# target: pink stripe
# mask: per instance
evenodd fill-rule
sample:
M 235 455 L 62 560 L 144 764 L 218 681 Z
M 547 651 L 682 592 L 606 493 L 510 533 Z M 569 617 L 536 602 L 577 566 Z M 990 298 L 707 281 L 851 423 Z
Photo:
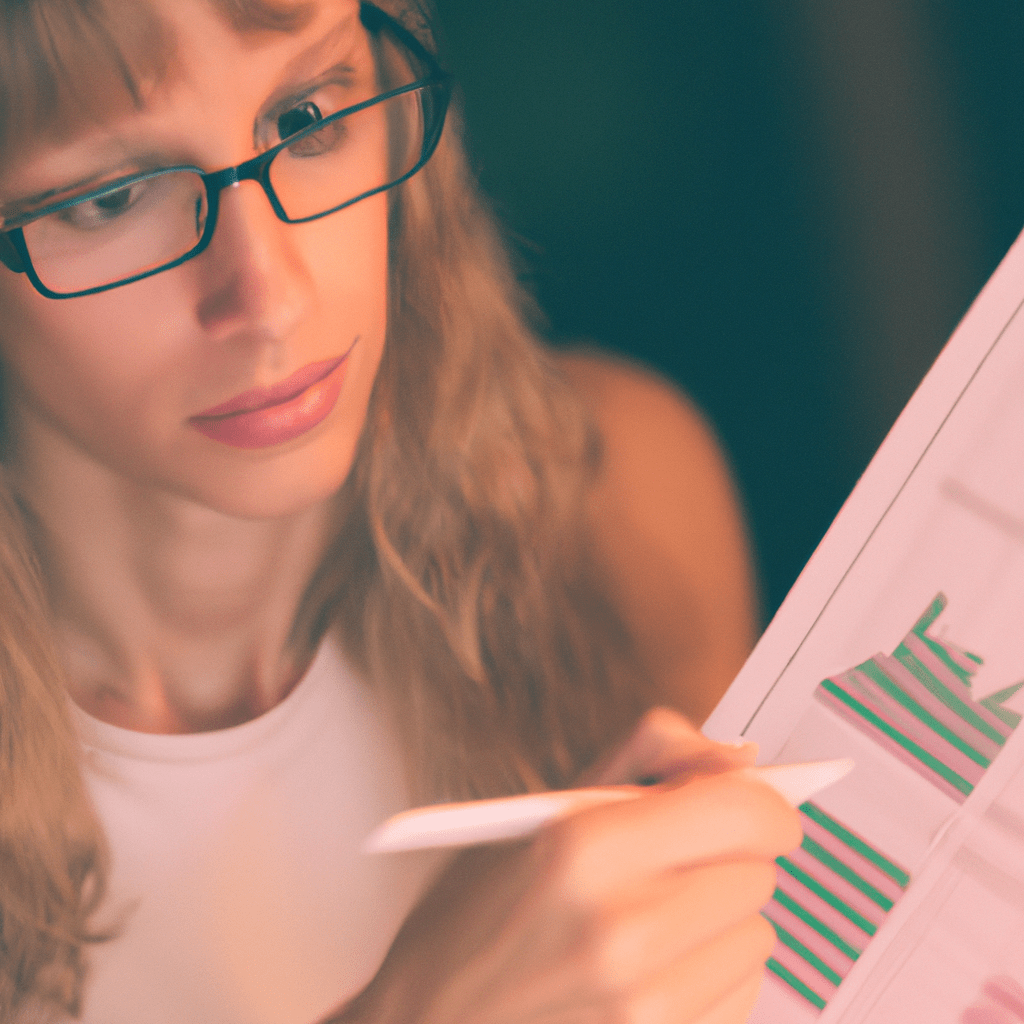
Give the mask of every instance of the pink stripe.
M 929 631 L 925 631 L 923 638 L 918 634 L 912 634 L 915 638 L 922 639 L 926 638 L 933 643 L 939 644 L 952 661 L 970 675 L 976 673 L 984 660 L 980 662 L 968 656 L 968 652 L 963 648 L 952 642 L 932 635 Z
M 902 690 L 928 711 L 952 732 L 974 749 L 990 760 L 994 759 L 1002 749 L 1001 745 L 967 722 L 935 696 L 913 673 L 894 657 L 879 655 L 874 659 L 879 666 Z M 976 706 L 971 702 L 972 710 Z
M 966 799 L 965 795 L 903 748 L 843 704 L 836 697 L 819 687 L 815 692 L 816 699 L 838 715 L 845 722 L 874 741 L 899 761 L 916 772 L 956 802 L 961 803 Z
M 835 932 L 843 939 L 861 953 L 871 937 L 820 897 L 804 887 L 797 879 L 780 869 L 778 873 L 778 888 L 789 896 Z
M 981 718 L 1001 735 L 1008 738 L 1013 729 L 982 705 L 975 703 L 971 689 L 932 652 L 921 638 L 911 633 L 904 642 L 909 651 L 915 655 L 929 671 L 962 699 L 971 704 L 972 708 Z M 976 671 L 979 666 L 972 664 L 972 670 Z
M 902 717 L 894 713 L 891 701 L 882 702 L 877 699 L 876 690 L 868 690 L 863 684 L 865 677 L 853 669 L 841 674 L 830 678 L 830 682 L 842 691 L 855 699 L 891 727 L 906 735 L 908 730 Z M 860 716 L 850 708 L 846 713 L 860 719 Z M 821 691 L 827 695 L 829 691 Z M 839 703 L 845 708 L 846 704 Z
M 773 900 L 766 906 L 764 913 L 769 919 L 790 933 L 824 961 L 833 970 L 844 979 L 853 964 L 852 960 L 793 913 Z
M 972 701 L 973 697 L 969 686 L 938 657 L 918 634 L 912 632 L 903 639 L 903 645 L 938 679 L 951 690 L 966 701 Z
M 814 840 L 853 870 L 866 881 L 895 903 L 903 894 L 902 887 L 879 868 L 844 843 L 806 815 L 801 815 L 801 822 L 804 834 Z
M 843 878 L 822 864 L 802 848 L 798 848 L 787 855 L 790 861 L 805 871 L 832 893 L 877 926 L 881 924 L 887 912 L 880 907 Z
M 854 669 L 833 680 L 854 697 L 871 704 L 873 711 L 881 706 L 887 719 L 896 729 L 973 785 L 981 781 L 985 769 L 972 760 L 922 722 L 906 709 L 893 697 L 888 694 L 864 672 Z
M 823 976 L 795 952 L 778 940 L 771 956 L 825 1000 L 829 1001 L 836 991 L 837 986 Z

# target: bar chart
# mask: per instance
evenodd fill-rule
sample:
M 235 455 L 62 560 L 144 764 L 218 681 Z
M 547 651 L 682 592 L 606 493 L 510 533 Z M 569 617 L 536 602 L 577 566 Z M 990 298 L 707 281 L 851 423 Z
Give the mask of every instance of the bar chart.
M 815 692 L 815 698 L 853 727 L 866 734 L 887 751 L 961 804 L 972 791 L 1022 717 L 1002 704 L 1022 688 L 1022 681 L 976 702 L 971 693 L 971 678 L 982 664 L 982 658 L 930 635 L 929 628 L 946 606 L 946 598 L 940 593 L 891 655 L 878 654 L 853 668 L 823 680 Z
M 939 592 L 890 654 L 879 654 L 824 679 L 814 691 L 816 701 L 873 743 L 876 751 L 905 765 L 959 804 L 971 794 L 1023 717 L 1003 704 L 1024 687 L 1023 681 L 975 701 L 970 682 L 983 663 L 982 658 L 932 631 L 948 600 Z M 778 859 L 778 888 L 764 912 L 777 931 L 777 945 L 767 967 L 774 981 L 785 985 L 817 1012 L 824 1008 L 911 883 L 910 871 L 816 802 L 807 802 L 800 807 L 804 838 L 796 852 Z
M 806 834 L 802 847 L 778 864 L 778 889 L 765 910 L 779 938 L 751 1024 L 988 1024 L 1024 1024 L 1024 728 L 1024 584 L 1024 237 L 1022 233 L 905 409 L 734 682 L 703 728 L 723 741 L 740 735 L 759 744 L 762 763 L 795 763 L 841 757 L 855 761 L 854 772 L 801 807 Z
M 804 837 L 800 847 L 789 855 L 778 859 L 778 886 L 764 913 L 775 928 L 778 940 L 767 970 L 815 1008 L 821 1011 L 911 881 L 908 872 L 816 805 L 807 801 L 800 808 Z

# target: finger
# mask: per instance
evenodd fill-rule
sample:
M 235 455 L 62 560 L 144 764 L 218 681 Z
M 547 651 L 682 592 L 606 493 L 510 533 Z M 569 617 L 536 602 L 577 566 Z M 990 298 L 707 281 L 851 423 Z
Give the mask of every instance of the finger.
M 771 897 L 776 885 L 775 865 L 765 861 L 747 861 L 706 866 L 684 871 L 666 873 L 646 885 L 640 894 L 608 909 L 602 917 L 600 933 L 591 933 L 593 944 L 591 954 L 595 976 L 604 978 L 611 987 L 627 990 L 664 971 L 691 951 L 724 934 L 758 913 Z
M 693 767 L 705 774 L 753 765 L 756 755 L 756 744 L 722 744 L 707 738 L 682 715 L 668 708 L 658 707 L 647 712 L 625 744 L 582 776 L 578 784 L 590 786 L 633 784 L 670 778 Z
M 633 1024 L 696 1024 L 709 1016 L 717 1024 L 716 1013 L 725 1021 L 742 1021 L 744 1017 L 731 1018 L 722 1014 L 752 1002 L 752 976 L 760 973 L 775 944 L 775 934 L 770 924 L 760 915 L 747 919 L 723 935 L 699 948 L 632 998 L 626 1018 Z
M 736 772 L 699 779 L 674 789 L 660 789 L 633 800 L 589 809 L 546 825 L 536 837 L 535 852 L 554 884 L 564 888 L 565 894 L 588 903 L 634 887 L 637 880 L 673 869 L 724 860 L 747 859 L 772 860 L 800 844 L 801 832 L 798 813 L 771 787 Z
M 742 1024 L 747 1021 L 758 999 L 764 978 L 763 969 L 758 969 L 750 975 L 749 979 L 724 997 L 696 1020 L 692 1024 Z

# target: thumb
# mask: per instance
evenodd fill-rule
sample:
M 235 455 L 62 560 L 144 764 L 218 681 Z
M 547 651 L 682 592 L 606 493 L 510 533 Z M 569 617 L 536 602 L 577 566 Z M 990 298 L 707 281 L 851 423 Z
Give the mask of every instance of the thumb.
M 754 765 L 758 746 L 753 743 L 720 743 L 705 736 L 683 715 L 667 707 L 656 707 L 646 713 L 625 743 L 586 771 L 577 784 L 583 786 L 598 786 L 632 784 L 648 785 L 660 782 L 680 783 L 694 776 L 716 774 Z

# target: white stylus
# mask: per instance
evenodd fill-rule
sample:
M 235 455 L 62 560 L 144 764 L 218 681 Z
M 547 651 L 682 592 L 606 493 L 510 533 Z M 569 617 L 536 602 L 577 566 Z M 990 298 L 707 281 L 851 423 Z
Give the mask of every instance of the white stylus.
M 645 793 L 644 787 L 623 786 L 565 790 L 459 803 L 440 804 L 399 813 L 386 821 L 368 836 L 363 848 L 366 853 L 396 852 L 430 848 L 472 845 L 528 836 L 548 821 L 591 806 L 637 798 Z M 742 773 L 769 784 L 794 806 L 798 806 L 817 792 L 840 780 L 852 770 L 854 762 L 848 758 L 827 761 L 737 769 Z

